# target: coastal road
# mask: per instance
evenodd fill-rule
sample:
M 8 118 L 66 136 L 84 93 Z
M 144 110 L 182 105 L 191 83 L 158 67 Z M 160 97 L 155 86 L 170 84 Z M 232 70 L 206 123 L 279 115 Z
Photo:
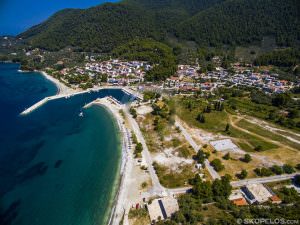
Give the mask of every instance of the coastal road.
M 148 170 L 152 180 L 153 187 L 150 194 L 155 195 L 161 195 L 165 193 L 166 193 L 166 191 L 164 187 L 160 184 L 158 177 L 152 165 L 153 163 L 152 158 L 150 154 L 149 150 L 147 146 L 144 138 L 138 124 L 134 118 L 132 118 L 131 113 L 130 115 L 129 110 L 127 106 L 124 110 L 131 126 L 132 126 L 132 130 L 133 130 L 138 140 L 142 145 L 143 146 L 143 150 L 142 155 L 146 162 L 148 166 Z
M 251 184 L 268 183 L 282 181 L 291 179 L 297 175 L 300 175 L 300 173 L 292 173 L 294 174 L 276 175 L 276 176 L 257 178 L 247 179 L 239 181 L 232 181 L 231 184 L 234 188 L 236 188 Z M 169 194 L 175 194 L 173 195 L 183 194 L 188 192 L 192 190 L 192 187 L 185 187 L 181 188 L 171 189 L 166 189 Z
M 183 126 L 179 120 L 177 119 L 176 118 L 175 125 L 175 126 L 179 127 L 181 131 L 181 132 L 190 145 L 191 145 L 196 153 L 197 153 L 200 148 L 200 146 L 196 143 L 188 132 Z M 210 164 L 210 163 L 206 158 L 205 163 L 205 165 L 213 180 L 218 179 L 220 179 L 220 175 L 214 169 Z
M 239 181 L 232 181 L 231 184 L 234 187 L 239 187 L 251 184 L 266 183 L 276 182 L 286 180 L 292 179 L 294 176 L 299 175 L 300 175 L 300 173 L 295 173 L 291 174 L 278 175 L 274 176 L 266 177 L 259 178 L 247 179 Z
M 175 195 L 187 193 L 192 190 L 192 187 L 181 187 L 183 188 L 168 189 L 167 188 L 167 192 L 171 195 Z

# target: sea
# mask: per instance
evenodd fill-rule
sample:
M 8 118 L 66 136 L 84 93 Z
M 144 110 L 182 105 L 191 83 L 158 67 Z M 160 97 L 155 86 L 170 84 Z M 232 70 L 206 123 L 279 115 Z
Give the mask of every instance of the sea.
M 117 190 L 122 153 L 120 135 L 117 123 L 109 111 L 102 106 L 93 106 L 87 109 L 83 109 L 84 105 L 100 97 L 112 96 L 124 103 L 131 101 L 133 97 L 117 89 L 110 89 L 78 95 L 67 99 L 63 98 L 51 101 L 26 116 L 19 115 L 22 111 L 47 96 L 55 95 L 58 91 L 55 85 L 37 72 L 29 72 L 25 73 L 19 72 L 19 65 L 10 63 L 0 63 L 0 225 L 99 225 L 106 224 L 109 218 L 114 198 Z

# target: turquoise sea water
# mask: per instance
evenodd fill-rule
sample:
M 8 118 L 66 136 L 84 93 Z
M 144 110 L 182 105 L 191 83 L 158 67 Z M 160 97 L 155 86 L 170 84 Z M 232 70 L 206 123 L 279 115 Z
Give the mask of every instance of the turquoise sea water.
M 14 64 L 0 64 L 0 178 L 0 224 L 25 225 L 99 225 L 104 224 L 110 211 L 113 192 L 118 176 L 121 154 L 119 135 L 117 126 L 113 118 L 106 109 L 96 106 L 83 110 L 82 106 L 99 97 L 111 95 L 123 102 L 129 101 L 131 97 L 125 94 L 120 90 L 105 90 L 89 94 L 78 95 L 68 99 L 61 99 L 50 102 L 25 117 L 19 115 L 23 110 L 44 97 L 55 94 L 57 90 L 55 86 L 43 77 L 35 73 L 17 73 L 18 65 Z M 81 110 L 85 117 L 78 117 Z

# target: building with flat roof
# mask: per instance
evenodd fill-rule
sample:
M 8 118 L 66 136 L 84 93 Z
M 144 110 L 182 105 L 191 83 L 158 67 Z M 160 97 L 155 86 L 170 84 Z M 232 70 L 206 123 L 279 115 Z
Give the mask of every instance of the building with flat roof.
M 179 210 L 179 206 L 177 201 L 178 200 L 172 197 L 163 197 L 165 198 L 156 199 L 151 202 L 152 203 L 147 205 L 147 206 L 151 222 L 154 222 L 160 220 L 164 220 L 171 217 L 172 215 L 173 214 Z
M 244 187 L 242 189 L 247 199 L 251 204 L 254 203 L 263 203 L 268 201 L 274 194 L 270 192 L 270 191 L 267 187 L 262 184 L 258 183 L 259 184 L 251 184 Z

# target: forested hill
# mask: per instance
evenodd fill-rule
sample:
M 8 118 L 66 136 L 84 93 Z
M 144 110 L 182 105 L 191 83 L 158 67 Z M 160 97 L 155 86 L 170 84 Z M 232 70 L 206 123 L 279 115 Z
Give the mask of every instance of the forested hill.
M 125 0 L 118 3 L 109 3 L 84 10 L 76 10 L 68 9 L 57 13 L 44 23 L 38 25 L 19 35 L 33 46 L 53 50 L 57 50 L 69 46 L 77 47 L 81 50 L 91 50 L 107 52 L 122 44 L 136 38 L 152 38 L 159 41 L 163 41 L 168 33 L 172 33 L 181 39 L 195 41 L 200 45 L 220 45 L 225 44 L 234 45 L 245 44 L 260 40 L 265 36 L 274 36 L 278 44 L 287 45 L 296 45 L 300 38 L 300 25 L 299 20 L 300 4 L 298 0 L 175 0 Z
M 110 3 L 84 10 L 75 10 L 69 9 L 59 12 L 43 23 L 32 28 L 20 35 L 23 39 L 27 39 L 33 46 L 53 50 L 57 50 L 69 46 L 74 46 L 79 47 L 83 50 L 92 50 L 97 49 L 101 51 L 109 51 L 121 43 L 137 37 L 151 37 L 155 39 L 160 39 L 161 37 L 156 33 L 156 29 L 153 18 L 148 12 L 139 7 L 126 4 L 115 4 Z
M 300 38 L 300 23 L 299 19 L 300 15 L 300 0 L 229 0 L 207 10 L 201 12 L 178 25 L 177 34 L 180 38 L 193 40 L 202 45 L 235 44 L 237 45 L 262 40 L 263 36 L 272 36 L 276 37 L 277 44 L 282 45 L 296 45 L 296 40 Z

